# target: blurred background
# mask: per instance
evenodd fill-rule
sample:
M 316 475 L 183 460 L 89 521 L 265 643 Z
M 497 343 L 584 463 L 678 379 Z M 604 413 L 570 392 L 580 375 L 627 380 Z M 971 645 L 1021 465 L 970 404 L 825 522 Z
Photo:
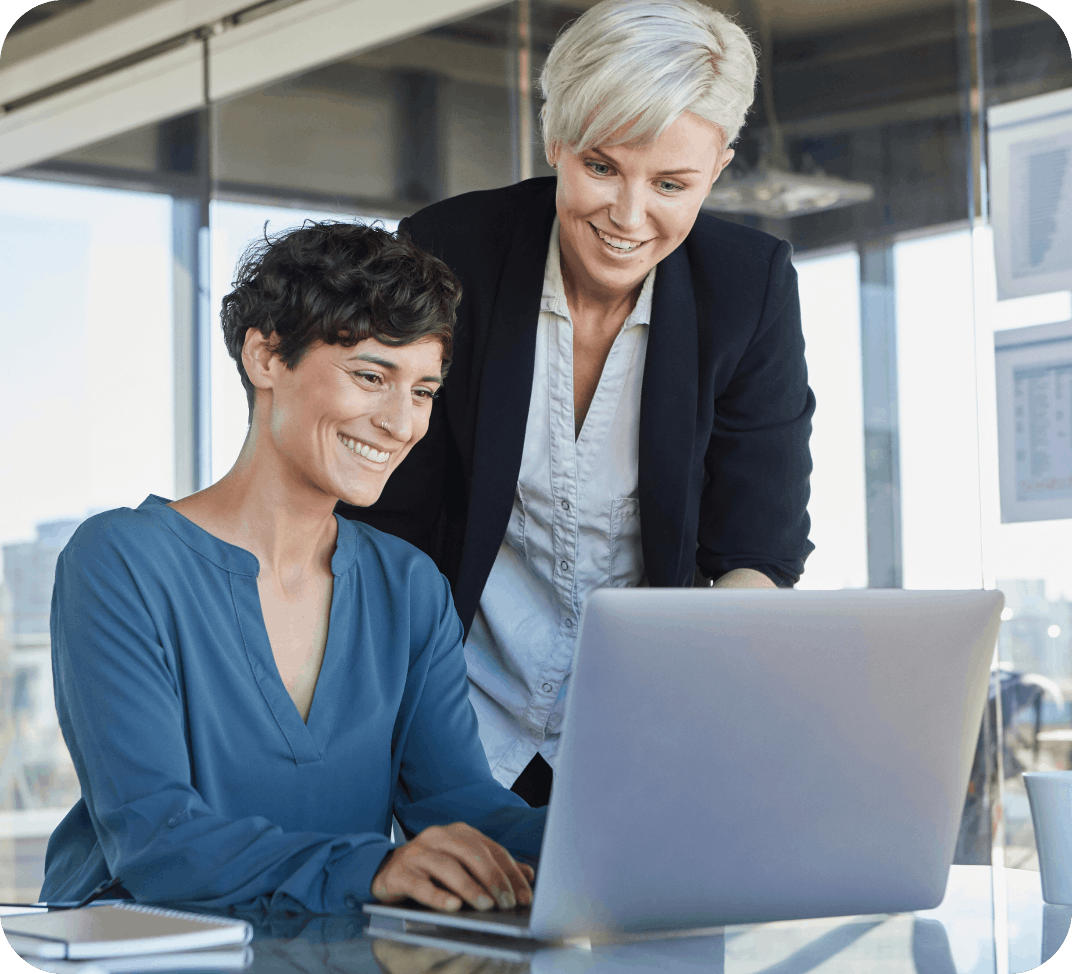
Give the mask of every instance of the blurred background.
M 209 484 L 229 470 L 246 432 L 245 396 L 218 332 L 218 308 L 240 253 L 251 241 L 313 218 L 380 220 L 388 227 L 432 200 L 550 173 L 539 140 L 537 74 L 557 33 L 590 4 L 587 0 L 398 0 L 52 0 L 31 9 L 12 27 L 0 53 L 0 334 L 0 547 L 0 899 L 36 898 L 46 836 L 80 793 L 54 718 L 47 618 L 56 556 L 79 522 L 94 511 L 141 502 L 148 493 L 177 498 Z M 734 161 L 707 204 L 713 212 L 791 240 L 799 275 L 809 371 L 816 398 L 811 514 L 815 547 L 800 587 L 1001 588 L 1007 603 L 991 697 L 957 851 L 958 861 L 1038 868 L 1021 770 L 1070 767 L 1072 727 L 1072 520 L 1001 523 L 993 332 L 1072 320 L 1072 292 L 1063 290 L 998 301 L 991 231 L 986 129 L 988 108 L 1072 87 L 1069 41 L 1047 13 L 1014 0 L 720 0 L 712 3 L 747 27 L 761 53 L 762 81 Z

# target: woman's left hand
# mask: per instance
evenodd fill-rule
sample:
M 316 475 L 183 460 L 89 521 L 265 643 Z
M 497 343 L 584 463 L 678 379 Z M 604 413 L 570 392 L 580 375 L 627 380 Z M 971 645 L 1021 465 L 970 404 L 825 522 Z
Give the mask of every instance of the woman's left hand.
M 450 912 L 457 911 L 465 903 L 477 910 L 507 909 L 531 904 L 534 873 L 531 867 L 516 862 L 507 850 L 467 824 L 459 822 L 444 826 L 428 827 L 409 842 L 392 850 L 383 861 L 371 884 L 371 893 L 378 900 L 389 903 L 398 902 L 408 897 L 433 908 Z

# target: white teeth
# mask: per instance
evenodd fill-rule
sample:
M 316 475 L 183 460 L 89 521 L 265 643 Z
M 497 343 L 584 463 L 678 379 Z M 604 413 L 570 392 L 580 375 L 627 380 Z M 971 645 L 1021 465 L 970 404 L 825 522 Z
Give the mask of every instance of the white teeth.
M 377 451 L 366 444 L 361 443 L 338 433 L 339 440 L 352 452 L 377 463 L 384 463 L 389 457 L 391 453 Z
M 624 252 L 628 252 L 637 249 L 643 242 L 632 242 L 617 238 L 611 237 L 601 231 L 597 228 L 595 228 L 598 236 L 607 244 L 617 250 Z

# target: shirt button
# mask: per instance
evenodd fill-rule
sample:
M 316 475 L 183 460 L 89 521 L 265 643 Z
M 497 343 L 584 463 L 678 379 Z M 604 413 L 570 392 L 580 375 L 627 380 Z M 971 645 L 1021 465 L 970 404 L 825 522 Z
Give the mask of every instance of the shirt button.
M 569 565 L 567 561 L 563 560 L 560 564 L 563 571 L 568 571 Z
M 173 816 L 167 820 L 167 825 L 172 828 L 176 827 L 179 823 L 180 820 L 178 816 Z
M 347 909 L 353 910 L 358 906 L 358 902 L 356 897 L 351 894 L 347 894 L 344 900 L 345 905 Z
M 570 617 L 565 619 L 565 624 L 567 628 L 572 628 L 573 626 L 573 621 Z
M 542 688 L 545 692 L 549 692 L 553 689 L 551 684 L 549 683 L 544 683 Z
M 561 505 L 564 510 L 568 511 L 570 508 L 569 502 L 565 500 L 562 500 Z

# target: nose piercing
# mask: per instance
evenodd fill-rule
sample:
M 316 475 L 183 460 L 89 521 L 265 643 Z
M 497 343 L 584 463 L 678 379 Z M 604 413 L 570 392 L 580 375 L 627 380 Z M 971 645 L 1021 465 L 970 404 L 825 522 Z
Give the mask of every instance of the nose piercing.
M 385 431 L 389 430 L 388 429 L 388 425 L 386 421 L 381 421 L 381 428 Z

